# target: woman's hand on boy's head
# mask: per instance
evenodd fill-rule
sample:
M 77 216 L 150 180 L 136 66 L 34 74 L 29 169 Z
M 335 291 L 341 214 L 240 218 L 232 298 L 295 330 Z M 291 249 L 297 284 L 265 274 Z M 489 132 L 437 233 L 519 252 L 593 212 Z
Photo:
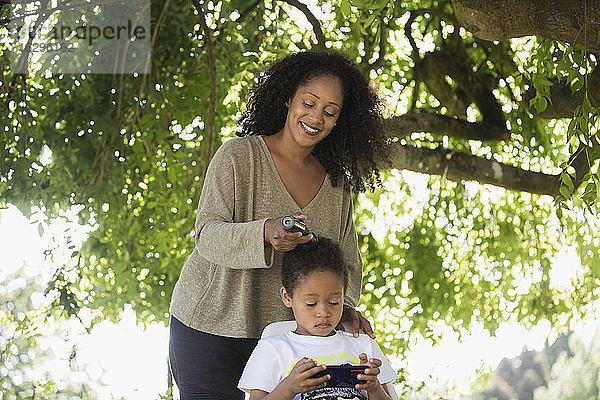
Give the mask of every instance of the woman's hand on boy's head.
M 380 384 L 377 377 L 380 372 L 379 368 L 382 364 L 381 360 L 374 358 L 369 359 L 365 353 L 359 354 L 360 365 L 365 365 L 370 366 L 364 372 L 363 374 L 358 374 L 357 378 L 360 380 L 364 380 L 368 382 L 362 384 L 358 384 L 354 387 L 359 390 L 363 389 L 369 392 L 375 391 L 380 389 Z
M 304 357 L 298 361 L 285 379 L 281 381 L 277 388 L 288 392 L 293 397 L 299 393 L 304 393 L 325 387 L 326 381 L 330 379 L 330 375 L 327 374 L 321 377 L 315 378 L 310 378 L 315 374 L 325 369 L 325 365 L 317 365 L 314 360 Z
M 344 331 L 345 330 L 341 322 L 348 321 L 351 323 L 353 336 L 358 338 L 361 327 L 367 335 L 373 339 L 375 339 L 375 336 L 373 330 L 369 321 L 363 316 L 361 312 L 350 306 L 344 303 L 344 306 L 341 320 L 336 329 Z

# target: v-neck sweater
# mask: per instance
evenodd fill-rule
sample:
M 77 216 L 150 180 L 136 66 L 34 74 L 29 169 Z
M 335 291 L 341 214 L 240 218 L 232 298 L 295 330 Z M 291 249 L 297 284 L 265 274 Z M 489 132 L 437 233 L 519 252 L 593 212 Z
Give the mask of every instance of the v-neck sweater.
M 306 215 L 308 227 L 320 237 L 327 237 L 339 243 L 349 268 L 348 288 L 345 302 L 356 307 L 360 298 L 362 274 L 362 260 L 358 250 L 357 237 L 353 221 L 353 206 L 349 188 L 342 182 L 334 187 L 327 175 L 315 196 L 304 208 L 300 208 L 284 186 L 264 139 L 260 135 L 227 140 L 215 153 L 209 165 L 199 201 L 195 226 L 196 237 L 195 245 L 182 270 L 173 292 L 170 308 L 170 314 L 187 326 L 203 332 L 222 336 L 242 338 L 259 338 L 264 327 L 271 322 L 294 319 L 291 311 L 283 305 L 280 295 L 282 253 L 276 251 L 264 239 L 264 225 L 267 219 L 300 212 Z

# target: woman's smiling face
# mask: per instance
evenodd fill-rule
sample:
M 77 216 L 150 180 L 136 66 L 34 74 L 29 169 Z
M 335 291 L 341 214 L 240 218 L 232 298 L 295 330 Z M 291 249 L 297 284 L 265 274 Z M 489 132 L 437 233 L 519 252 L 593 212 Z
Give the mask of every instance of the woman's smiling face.
M 287 118 L 283 131 L 284 135 L 288 135 L 293 140 L 302 147 L 314 148 L 314 146 L 328 135 L 333 128 L 341 112 L 344 97 L 342 83 L 339 78 L 329 75 L 323 75 L 312 78 L 304 84 L 299 86 L 294 95 L 289 101 Z

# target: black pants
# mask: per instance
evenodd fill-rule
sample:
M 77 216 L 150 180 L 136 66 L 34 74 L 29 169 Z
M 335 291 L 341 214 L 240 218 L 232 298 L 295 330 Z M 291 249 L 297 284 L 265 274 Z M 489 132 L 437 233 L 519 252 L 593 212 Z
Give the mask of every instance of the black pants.
M 172 316 L 170 324 L 169 355 L 172 374 L 179 389 L 181 400 L 198 400 L 202 399 L 221 400 L 240 400 L 244 398 L 243 392 L 236 388 L 247 360 L 257 343 L 258 339 L 235 338 L 223 337 L 205 333 L 188 327 Z

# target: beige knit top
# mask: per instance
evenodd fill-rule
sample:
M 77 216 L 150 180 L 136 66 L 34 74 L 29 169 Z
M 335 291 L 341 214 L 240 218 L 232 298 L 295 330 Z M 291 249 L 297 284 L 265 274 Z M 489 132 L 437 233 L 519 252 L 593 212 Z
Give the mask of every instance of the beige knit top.
M 173 292 L 170 308 L 171 315 L 190 327 L 204 332 L 223 336 L 243 338 L 259 338 L 263 328 L 270 322 L 293 319 L 292 312 L 283 305 L 279 292 L 281 285 L 281 254 L 264 241 L 264 224 L 267 219 L 301 211 L 307 218 L 307 225 L 320 237 L 328 237 L 339 243 L 350 268 L 346 303 L 357 306 L 360 296 L 362 273 L 362 262 L 357 246 L 357 238 L 352 217 L 353 206 L 349 190 L 341 185 L 333 187 L 328 175 L 312 201 L 302 209 L 296 204 L 282 182 L 263 138 L 259 136 L 230 139 L 218 149 L 209 166 L 199 202 L 196 223 L 196 244 L 182 270 Z

